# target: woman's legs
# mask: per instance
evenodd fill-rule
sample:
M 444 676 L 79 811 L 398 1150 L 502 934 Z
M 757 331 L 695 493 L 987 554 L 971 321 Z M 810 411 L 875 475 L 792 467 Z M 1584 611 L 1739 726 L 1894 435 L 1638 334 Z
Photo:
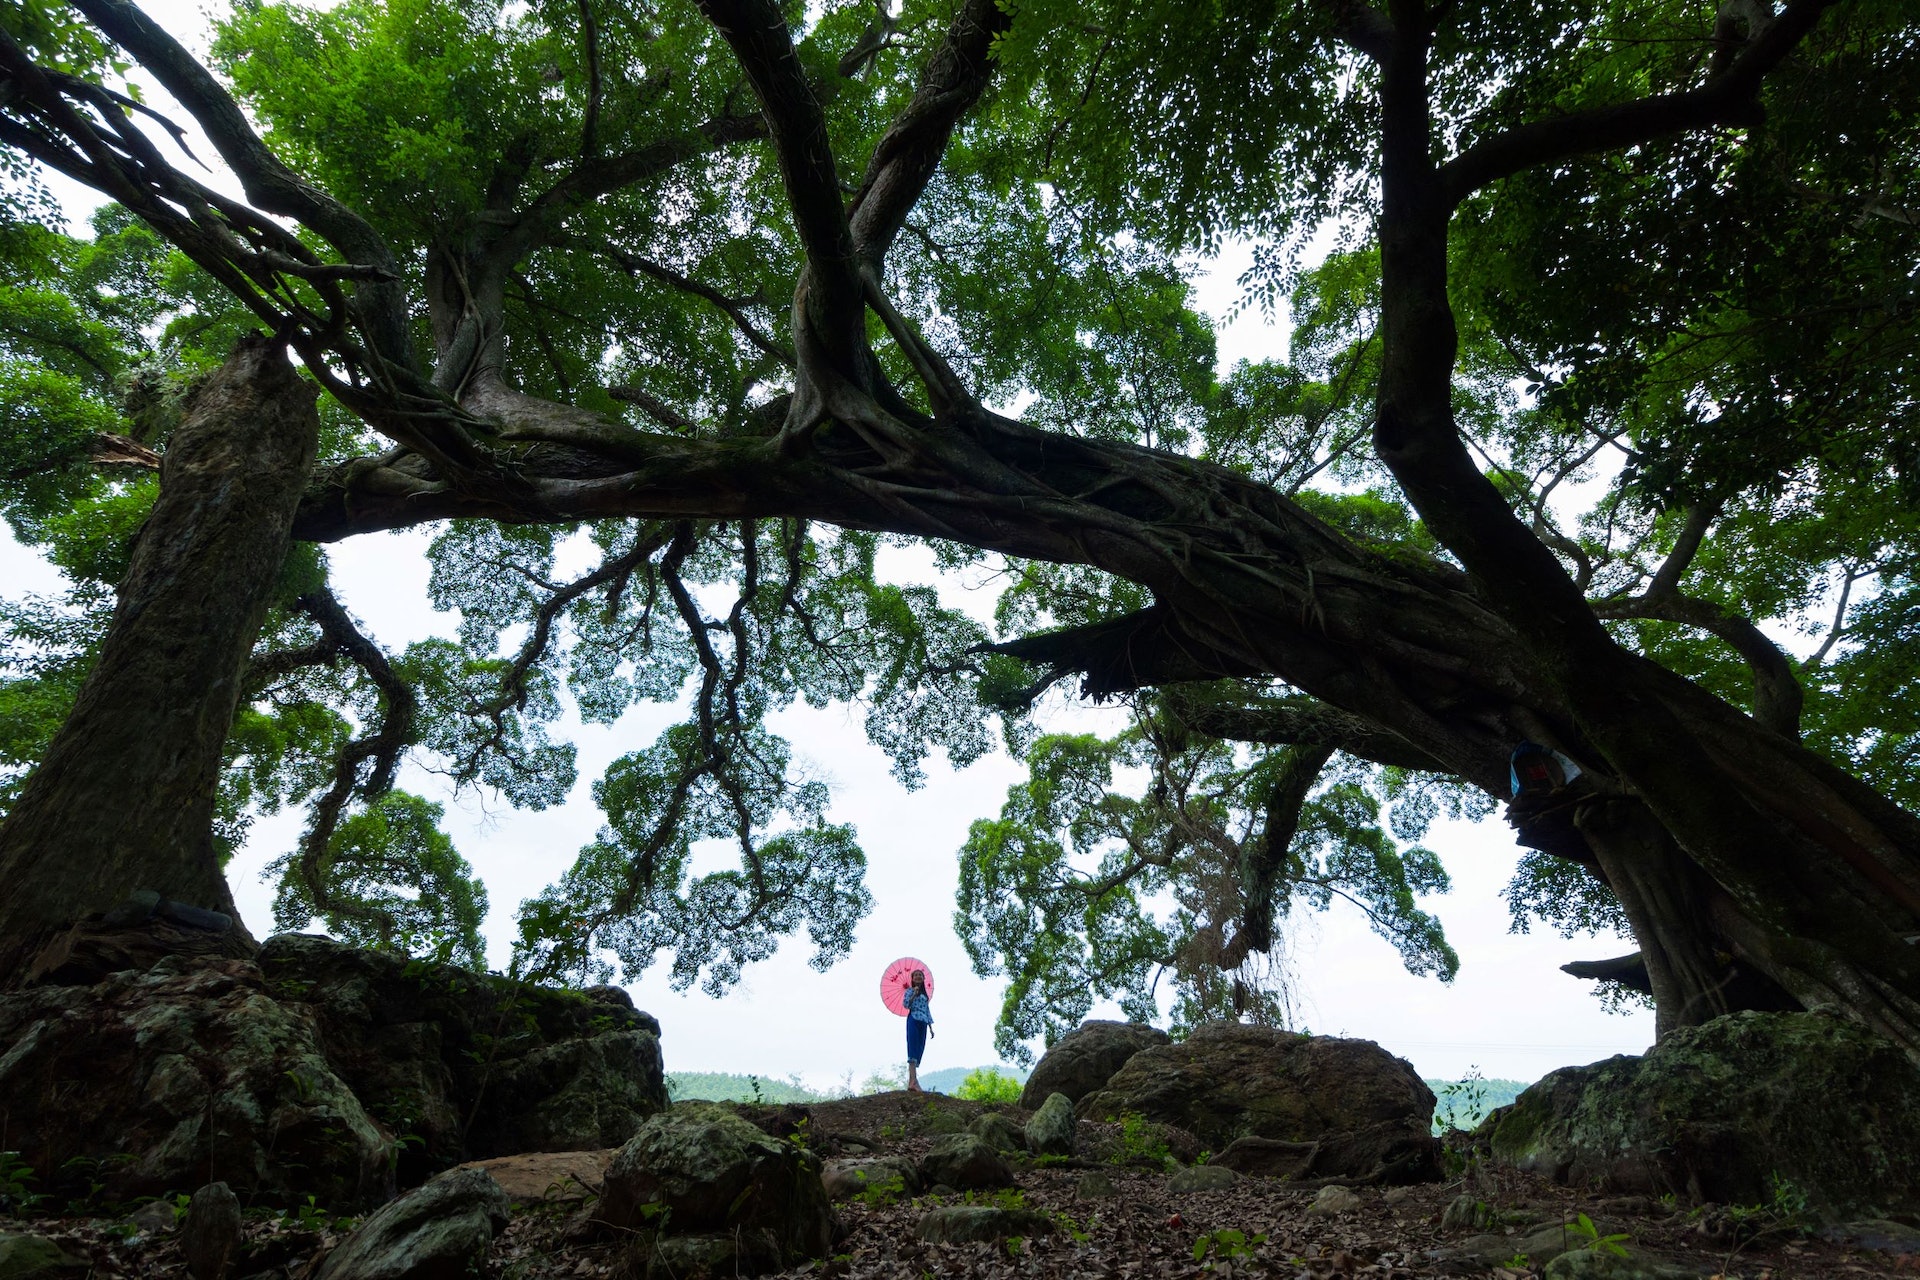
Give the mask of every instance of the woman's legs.
M 907 1020 L 907 1057 L 908 1067 L 907 1088 L 908 1092 L 921 1092 L 917 1077 L 917 1068 L 923 1054 L 926 1037 L 926 1025 L 910 1016 Z

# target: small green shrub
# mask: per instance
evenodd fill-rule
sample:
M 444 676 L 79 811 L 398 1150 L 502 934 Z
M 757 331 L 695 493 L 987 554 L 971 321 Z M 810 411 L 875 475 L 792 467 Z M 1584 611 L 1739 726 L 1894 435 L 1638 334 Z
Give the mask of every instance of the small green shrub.
M 1164 1166 L 1175 1162 L 1169 1147 L 1150 1122 L 1139 1112 L 1126 1112 L 1120 1117 L 1121 1132 L 1118 1144 L 1109 1161 L 1116 1164 L 1149 1163 Z
M 956 1090 L 954 1096 L 964 1100 L 994 1103 L 1013 1103 L 1019 1100 L 1023 1088 L 1019 1081 L 991 1067 L 983 1067 L 971 1071 Z
M 1488 1092 L 1485 1080 L 1479 1068 L 1475 1066 L 1470 1068 L 1462 1079 L 1448 1083 L 1439 1090 L 1433 1122 L 1433 1131 L 1438 1135 L 1455 1129 L 1466 1130 L 1473 1128 L 1488 1112 L 1487 1100 Z
M 1566 1224 L 1565 1230 L 1569 1236 L 1581 1242 L 1578 1246 L 1582 1250 L 1625 1258 L 1629 1254 L 1623 1243 L 1631 1237 L 1625 1233 L 1615 1233 L 1604 1236 L 1600 1235 L 1597 1228 L 1586 1214 L 1580 1213 L 1573 1222 Z
M 966 1191 L 963 1196 L 963 1203 L 972 1204 L 987 1205 L 1007 1211 L 1018 1211 L 1026 1208 L 1026 1200 L 1023 1192 L 1017 1188 L 1005 1188 L 991 1191 Z
M 884 1179 L 877 1179 L 868 1183 L 854 1197 L 869 1209 L 879 1209 L 891 1206 L 905 1193 L 906 1188 L 904 1180 L 900 1175 Z
M 1266 1241 L 1264 1233 L 1251 1236 L 1237 1229 L 1228 1228 L 1201 1234 L 1195 1242 L 1193 1257 L 1195 1262 L 1205 1262 L 1210 1252 L 1214 1258 L 1208 1265 L 1214 1267 L 1223 1262 L 1230 1264 L 1240 1262 L 1252 1257 L 1255 1248 Z
M 1736 1236 L 1744 1238 L 1766 1233 L 1797 1230 L 1808 1225 L 1808 1206 L 1806 1192 L 1793 1182 L 1783 1179 L 1777 1173 L 1772 1176 L 1772 1198 L 1768 1204 L 1746 1206 L 1730 1205 L 1723 1211 Z
M 30 1185 L 38 1180 L 31 1166 L 26 1163 L 18 1151 L 0 1151 L 0 1200 L 11 1206 L 14 1214 L 22 1216 L 43 1202 L 47 1196 L 30 1191 Z

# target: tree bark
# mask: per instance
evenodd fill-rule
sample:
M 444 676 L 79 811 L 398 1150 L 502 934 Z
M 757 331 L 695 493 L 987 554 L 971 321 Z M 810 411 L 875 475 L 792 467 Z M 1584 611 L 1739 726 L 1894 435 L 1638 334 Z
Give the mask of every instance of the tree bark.
M 1729 957 L 1715 954 L 1705 904 L 1705 884 L 1697 869 L 1675 846 L 1670 835 L 1638 801 L 1612 798 L 1585 802 L 1576 809 L 1574 822 L 1597 858 L 1600 869 L 1620 901 L 1638 942 L 1655 1003 L 1657 1038 L 1682 1027 L 1698 1025 L 1733 1009 L 1728 990 L 1733 978 Z
M 142 889 L 176 903 L 238 917 L 210 837 L 223 746 L 237 707 L 248 657 L 289 545 L 289 530 L 315 456 L 318 426 L 314 388 L 297 375 L 277 343 L 254 335 L 244 340 L 197 394 L 163 457 L 159 498 L 138 536 L 108 633 L 71 713 L 0 829 L 0 973 L 24 980 L 43 947 L 82 919 L 114 908 Z

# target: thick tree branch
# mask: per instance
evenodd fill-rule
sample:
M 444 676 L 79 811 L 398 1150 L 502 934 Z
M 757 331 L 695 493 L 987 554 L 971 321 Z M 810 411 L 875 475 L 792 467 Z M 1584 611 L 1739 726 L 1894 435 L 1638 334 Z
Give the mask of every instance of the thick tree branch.
M 865 379 L 855 371 L 861 359 L 862 292 L 852 234 L 842 202 L 840 182 L 822 107 L 792 45 L 790 32 L 779 5 L 772 0 L 701 0 L 700 8 L 729 42 L 759 99 L 807 261 L 804 314 L 810 318 L 826 348 L 826 356 L 842 375 Z
M 1663 94 L 1516 126 L 1470 147 L 1441 168 L 1440 179 L 1450 207 L 1480 188 L 1524 170 L 1598 151 L 1611 150 L 1700 127 L 1751 124 L 1758 110 L 1757 96 L 1765 76 L 1778 66 L 1837 0 L 1791 0 L 1783 12 L 1749 41 L 1737 57 L 1695 89 Z
M 590 151 L 551 187 L 529 201 L 525 209 L 514 218 L 486 256 L 506 268 L 516 264 L 535 248 L 550 242 L 558 233 L 567 214 L 605 196 L 669 172 L 688 162 L 738 143 L 766 137 L 768 125 L 758 116 L 722 115 L 700 125 L 688 133 L 660 139 L 631 150 L 603 156 Z
M 583 117 L 580 148 L 580 157 L 584 161 L 595 153 L 598 146 L 597 128 L 603 95 L 603 89 L 598 44 L 598 28 L 593 14 L 591 0 L 578 0 L 582 29 L 582 53 L 587 66 L 589 82 L 588 101 Z
M 990 53 L 993 41 L 1011 25 L 1011 11 L 997 0 L 966 0 L 957 13 L 945 38 L 930 60 L 914 97 L 877 143 L 860 186 L 849 205 L 854 248 L 877 275 L 896 236 L 936 170 L 959 121 L 976 103 L 991 80 L 994 68 Z
M 1671 591 L 1656 596 L 1651 593 L 1631 600 L 1596 605 L 1596 613 L 1603 618 L 1644 618 L 1673 622 L 1702 629 L 1729 643 L 1740 655 L 1752 673 L 1754 693 L 1754 718 L 1778 732 L 1797 739 L 1805 693 L 1792 662 L 1753 622 L 1713 602 Z
M 614 399 L 635 405 L 668 429 L 688 435 L 698 434 L 699 424 L 667 403 L 638 386 L 621 385 L 608 388 L 608 394 Z
M 1644 956 L 1639 951 L 1627 955 L 1598 961 L 1576 961 L 1561 965 L 1561 970 L 1577 978 L 1614 983 L 1649 996 L 1654 993 Z
M 1333 19 L 1333 31 L 1335 36 L 1375 62 L 1383 62 L 1387 59 L 1393 35 L 1393 27 L 1386 15 L 1365 0 L 1329 0 L 1325 7 Z
M 1309 698 L 1252 698 L 1235 702 L 1215 701 L 1177 684 L 1161 689 L 1162 705 L 1169 715 L 1196 732 L 1215 738 L 1268 745 L 1291 745 L 1336 749 L 1373 763 L 1434 772 L 1451 772 L 1445 765 L 1397 735 L 1381 729 L 1352 714 Z M 1489 758 L 1485 767 L 1489 780 L 1498 776 L 1503 762 Z
M 1689 506 L 1686 519 L 1669 554 L 1652 577 L 1644 594 L 1647 599 L 1658 600 L 1675 591 L 1704 541 L 1704 537 L 1721 510 L 1722 502 L 1716 501 L 1696 501 Z
M 152 471 L 159 471 L 162 461 L 161 455 L 142 443 L 123 434 L 102 432 L 91 436 L 87 446 L 89 459 L 97 466 L 130 466 Z
M 1331 745 L 1299 746 L 1288 751 L 1270 784 L 1264 803 L 1264 819 L 1261 832 L 1242 843 L 1239 872 L 1242 898 L 1239 925 L 1233 939 L 1216 963 L 1223 970 L 1237 970 L 1251 952 L 1269 952 L 1274 942 L 1273 926 L 1276 904 L 1286 889 L 1285 873 L 1305 802 L 1335 750 Z
M 194 118 L 241 182 L 249 201 L 267 212 L 294 219 L 325 237 L 349 262 L 367 265 L 383 277 L 360 285 L 354 293 L 354 310 L 376 356 L 405 368 L 415 369 L 406 304 L 397 261 L 389 246 L 365 219 L 285 166 L 257 135 L 229 93 L 163 28 L 129 0 L 75 0 L 75 7 L 142 65 Z

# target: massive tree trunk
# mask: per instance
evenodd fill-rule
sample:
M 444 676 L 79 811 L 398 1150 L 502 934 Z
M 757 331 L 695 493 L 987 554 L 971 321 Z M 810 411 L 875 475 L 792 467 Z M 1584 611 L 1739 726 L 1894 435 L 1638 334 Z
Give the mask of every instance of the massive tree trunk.
M 1542 677 L 1540 692 L 1562 709 L 1558 736 L 1547 739 L 1585 764 L 1598 791 L 1620 803 L 1589 806 L 1580 825 L 1636 928 L 1665 1028 L 1729 1007 L 1731 962 L 1749 965 L 1806 1007 L 1830 1009 L 1867 1024 L 1920 1057 L 1920 953 L 1907 940 L 1920 930 L 1920 823 L 1779 732 L 1749 718 L 1615 643 L 1573 580 L 1473 462 L 1452 415 L 1452 384 L 1458 342 L 1447 293 L 1448 223 L 1477 157 L 1473 151 L 1441 168 L 1434 163 L 1427 80 L 1430 31 L 1421 14 L 1395 10 L 1393 38 L 1382 55 L 1382 369 L 1375 430 L 1376 449 L 1426 523 L 1471 575 L 1475 595 L 1497 615 Z M 1811 3 L 1795 19 L 1810 24 L 1820 7 Z
M 107 636 L 72 711 L 0 831 L 0 973 L 28 979 L 45 951 L 82 919 L 117 907 L 139 891 L 238 920 L 211 838 L 216 785 L 249 654 L 289 545 L 289 529 L 314 459 L 318 428 L 314 388 L 297 376 L 278 344 L 258 336 L 245 339 L 197 393 L 164 456 L 159 497 L 136 542 Z

